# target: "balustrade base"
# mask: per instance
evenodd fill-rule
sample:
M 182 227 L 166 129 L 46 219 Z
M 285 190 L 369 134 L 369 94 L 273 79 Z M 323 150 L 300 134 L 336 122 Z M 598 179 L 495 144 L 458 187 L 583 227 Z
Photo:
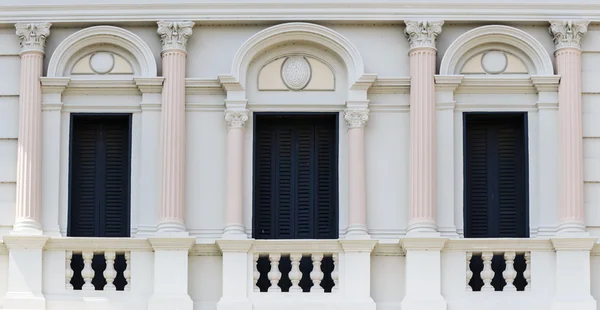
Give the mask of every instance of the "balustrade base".
M 275 301 L 261 300 L 254 300 L 251 309 L 256 310 L 279 310 L 283 309 L 288 310 L 325 309 L 363 310 L 376 310 L 376 304 L 372 299 L 364 300 L 310 300 L 306 298 L 291 298 L 279 299 Z M 309 299 L 316 296 L 310 296 Z M 427 308 L 421 308 L 424 309 L 429 309 Z
M 251 302 L 247 300 L 236 301 L 230 300 L 225 300 L 221 299 L 217 304 L 216 310 L 253 310 L 253 307 Z
M 164 295 L 155 295 L 150 298 L 148 302 L 148 310 L 163 310 L 167 309 L 188 310 L 194 310 L 193 302 L 189 295 L 186 294 L 182 295 Z
M 35 294 L 19 292 L 7 292 L 4 297 L 2 305 L 1 304 L 3 310 L 45 310 L 46 308 L 46 301 L 44 296 L 40 294 Z
M 597 303 L 591 296 L 585 300 L 553 300 L 551 307 L 551 310 L 575 310 L 573 309 L 582 310 L 597 310 Z
M 447 304 L 443 297 L 439 295 L 439 298 L 422 300 L 423 299 L 409 299 L 405 298 L 401 303 L 401 310 L 421 310 L 425 309 L 430 310 L 447 310 Z

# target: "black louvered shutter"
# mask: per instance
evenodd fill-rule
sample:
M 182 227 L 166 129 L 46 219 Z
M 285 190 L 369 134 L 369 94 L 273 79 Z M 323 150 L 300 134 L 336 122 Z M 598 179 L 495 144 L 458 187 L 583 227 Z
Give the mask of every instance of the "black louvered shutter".
M 465 119 L 465 236 L 475 238 L 502 237 L 528 237 L 527 212 L 527 159 L 525 115 L 520 113 L 504 113 L 472 114 L 466 113 Z
M 91 115 L 74 115 L 72 119 L 72 127 L 71 162 L 69 235 L 85 237 L 129 237 L 130 155 L 130 117 L 126 115 L 100 116 Z
M 336 118 L 334 114 L 318 115 L 266 115 L 256 115 L 254 170 L 254 219 L 253 236 L 258 239 L 316 239 L 337 238 L 337 167 Z

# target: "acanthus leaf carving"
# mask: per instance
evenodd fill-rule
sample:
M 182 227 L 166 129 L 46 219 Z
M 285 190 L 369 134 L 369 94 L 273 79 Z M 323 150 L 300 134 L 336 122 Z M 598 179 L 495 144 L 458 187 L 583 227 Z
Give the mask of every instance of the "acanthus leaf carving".
M 158 21 L 158 28 L 157 32 L 160 37 L 161 43 L 164 51 L 172 49 L 186 50 L 187 44 L 189 38 L 192 34 L 192 29 L 195 23 L 190 21 L 173 21 L 169 22 L 165 21 Z
M 369 118 L 369 110 L 367 109 L 362 109 L 360 110 L 346 110 L 344 114 L 344 118 L 346 122 L 347 128 L 348 129 L 357 128 L 361 128 L 365 126 Z
M 16 35 L 20 38 L 21 53 L 31 51 L 44 52 L 45 45 L 46 39 L 49 36 L 50 32 L 51 23 L 20 23 L 15 25 L 16 31 Z
M 228 129 L 239 128 L 244 128 L 246 122 L 249 118 L 249 111 L 247 110 L 226 110 L 225 113 L 225 121 L 226 119 Z
M 405 34 L 408 38 L 411 48 L 417 48 L 424 47 L 435 48 L 438 35 L 442 32 L 442 27 L 445 21 L 405 21 L 406 26 L 405 30 Z
M 549 31 L 553 38 L 555 45 L 556 50 L 563 48 L 580 48 L 580 41 L 583 36 L 587 31 L 589 21 L 585 20 L 574 21 L 572 20 L 557 20 L 549 22 L 551 23 Z

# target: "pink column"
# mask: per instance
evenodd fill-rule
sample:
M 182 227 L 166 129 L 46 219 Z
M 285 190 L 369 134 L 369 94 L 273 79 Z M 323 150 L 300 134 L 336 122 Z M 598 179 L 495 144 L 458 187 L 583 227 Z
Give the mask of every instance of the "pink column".
M 581 95 L 582 89 L 580 39 L 587 30 L 588 21 L 552 21 L 549 29 L 554 38 L 556 48 L 555 52 L 557 68 L 557 72 L 561 77 L 559 88 L 559 200 L 559 233 L 570 232 L 585 232 L 584 213 L 583 144 L 582 121 L 582 99 Z
M 41 170 L 42 148 L 42 112 L 41 108 L 42 98 L 40 79 L 42 75 L 45 41 L 49 33 L 50 23 L 41 23 L 37 24 L 16 24 L 16 33 L 20 40 L 21 46 L 20 92 L 19 101 L 19 123 L 17 147 L 16 206 L 14 232 L 20 234 L 42 234 L 41 219 Z
M 348 131 L 348 159 L 349 165 L 348 169 L 349 211 L 348 225 L 346 233 L 347 237 L 351 238 L 363 236 L 368 237 L 366 221 L 366 185 L 364 137 L 364 129 L 369 117 L 369 110 L 364 109 L 360 110 L 347 110 L 344 116 Z
M 160 201 L 160 219 L 157 229 L 158 233 L 185 233 L 184 217 L 185 199 L 184 191 L 185 185 L 185 155 L 186 151 L 185 144 L 186 137 L 185 132 L 185 104 L 186 48 L 187 41 L 192 33 L 193 22 L 166 22 L 160 21 L 157 26 L 163 48 L 162 53 L 164 82 L 162 95 L 161 130 L 161 149 L 162 153 Z
M 225 118 L 228 127 L 227 140 L 227 148 L 226 201 L 226 225 L 224 231 L 224 237 L 242 238 L 246 238 L 246 235 L 243 223 L 243 170 L 244 126 L 249 117 L 247 110 L 225 110 Z
M 411 47 L 409 52 L 410 60 L 411 85 L 410 92 L 410 169 L 409 216 L 408 233 L 427 232 L 437 232 L 436 219 L 436 206 L 436 147 L 436 114 L 434 77 L 436 68 L 436 38 L 441 33 L 443 21 L 406 21 L 405 33 L 408 37 Z

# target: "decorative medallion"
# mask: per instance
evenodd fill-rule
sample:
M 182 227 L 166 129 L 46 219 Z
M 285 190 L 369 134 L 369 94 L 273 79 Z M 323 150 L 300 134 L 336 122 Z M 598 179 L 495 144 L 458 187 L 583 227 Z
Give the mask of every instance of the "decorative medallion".
M 282 66 L 281 73 L 282 79 L 285 84 L 289 89 L 294 90 L 301 90 L 305 88 L 309 83 L 311 79 L 311 68 L 309 63 L 304 56 L 289 56 L 285 61 Z
M 90 62 L 89 63 L 91 68 L 95 73 L 100 74 L 105 74 L 111 72 L 114 67 L 115 62 L 114 57 L 111 53 L 105 52 L 98 52 L 93 54 L 90 58 Z
M 484 53 L 481 59 L 481 64 L 486 73 L 493 74 L 498 74 L 503 73 L 506 69 L 508 64 L 508 60 L 506 54 L 501 51 L 489 51 Z

